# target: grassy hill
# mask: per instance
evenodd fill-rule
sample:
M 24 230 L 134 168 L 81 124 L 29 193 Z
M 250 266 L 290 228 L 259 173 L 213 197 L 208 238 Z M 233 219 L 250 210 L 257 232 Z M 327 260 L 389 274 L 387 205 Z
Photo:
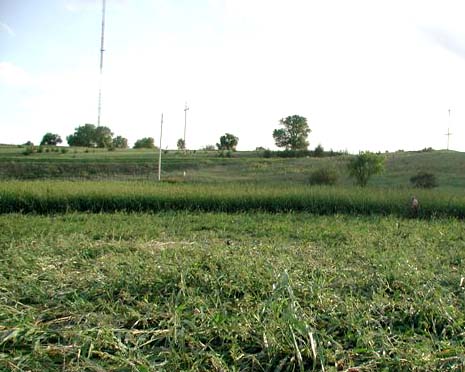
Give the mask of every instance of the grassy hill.
M 352 181 L 348 177 L 345 164 L 350 155 L 320 158 L 309 157 L 297 158 L 265 158 L 263 152 L 257 151 L 232 153 L 232 157 L 220 157 L 216 151 L 191 151 L 186 154 L 175 151 L 164 151 L 163 157 L 162 179 L 175 182 L 183 181 L 205 183 L 242 182 L 275 184 L 288 183 L 306 184 L 310 174 L 316 169 L 329 167 L 335 169 L 339 176 L 339 185 L 351 185 Z M 0 179 L 82 179 L 155 180 L 157 176 L 158 152 L 151 150 L 121 150 L 111 151 L 99 149 L 69 148 L 60 148 L 55 151 L 43 149 L 41 153 L 24 154 L 26 147 L 0 146 Z M 450 151 L 432 151 L 430 152 L 399 152 L 386 154 L 386 171 L 381 175 L 374 177 L 370 182 L 373 186 L 408 187 L 410 177 L 421 171 L 427 171 L 435 174 L 439 182 L 440 188 L 465 188 L 465 153 Z

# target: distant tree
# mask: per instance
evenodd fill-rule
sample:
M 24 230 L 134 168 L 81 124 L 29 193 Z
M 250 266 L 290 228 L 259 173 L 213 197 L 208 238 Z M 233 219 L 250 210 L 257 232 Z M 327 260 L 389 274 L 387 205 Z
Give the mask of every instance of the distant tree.
M 28 142 L 24 143 L 24 146 L 34 146 L 34 143 L 30 141 L 26 141 Z
M 178 150 L 185 150 L 186 147 L 184 139 L 180 138 L 177 142 L 177 146 Z
M 70 146 L 95 147 L 110 147 L 112 144 L 112 138 L 113 134 L 108 127 L 102 126 L 97 127 L 92 124 L 87 124 L 75 128 L 74 134 L 67 136 L 67 141 Z
M 128 140 L 125 138 L 121 136 L 116 136 L 118 137 L 113 138 L 112 143 L 112 147 L 114 148 L 127 149 L 128 147 Z
M 315 148 L 314 152 L 314 156 L 317 157 L 323 157 L 324 155 L 324 149 L 322 145 L 320 144 Z
M 218 150 L 227 150 L 236 151 L 236 147 L 238 143 L 239 139 L 239 138 L 229 133 L 226 133 L 226 134 L 220 137 L 220 143 L 215 144 L 217 145 Z
M 276 129 L 273 132 L 273 137 L 275 141 L 277 147 L 283 147 L 287 150 L 306 150 L 309 144 L 307 140 L 308 135 L 311 131 L 308 125 L 306 118 L 298 115 L 294 115 L 280 120 L 280 125 L 284 125 L 284 128 Z
M 135 149 L 147 148 L 152 149 L 156 147 L 154 143 L 154 138 L 150 137 L 146 137 L 136 141 L 133 147 Z
M 109 128 L 104 126 L 97 126 L 95 130 L 95 138 L 96 146 L 99 148 L 107 148 L 112 146 L 113 140 L 113 134 Z
M 350 160 L 348 164 L 348 168 L 350 176 L 355 178 L 355 182 L 358 186 L 365 187 L 367 184 L 370 177 L 377 174 L 381 173 L 384 169 L 384 157 L 370 152 L 360 152 L 359 155 L 355 156 Z
M 41 143 L 40 141 L 40 146 L 56 146 L 57 144 L 62 143 L 62 141 L 61 137 L 57 134 L 55 134 L 48 132 L 43 137 Z
M 214 145 L 207 145 L 203 148 L 202 149 L 202 150 L 207 151 L 214 151 L 216 149 Z

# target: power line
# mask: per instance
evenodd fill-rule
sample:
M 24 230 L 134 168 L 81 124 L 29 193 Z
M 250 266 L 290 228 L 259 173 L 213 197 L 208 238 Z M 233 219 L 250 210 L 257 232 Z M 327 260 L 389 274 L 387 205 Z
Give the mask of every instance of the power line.
M 100 59 L 100 67 L 99 86 L 98 109 L 98 113 L 97 126 L 100 126 L 101 117 L 102 95 L 103 72 L 103 66 L 104 44 L 104 40 L 105 22 L 106 0 L 102 0 L 102 13 L 101 32 L 101 36 Z

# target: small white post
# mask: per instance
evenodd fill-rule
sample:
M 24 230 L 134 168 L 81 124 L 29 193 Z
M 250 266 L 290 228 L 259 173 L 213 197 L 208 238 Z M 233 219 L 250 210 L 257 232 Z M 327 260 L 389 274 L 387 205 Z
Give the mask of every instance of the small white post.
M 159 154 L 158 171 L 158 181 L 161 181 L 161 168 L 162 150 L 162 142 L 163 124 L 163 114 L 162 112 L 161 119 L 160 138 L 159 150 Z

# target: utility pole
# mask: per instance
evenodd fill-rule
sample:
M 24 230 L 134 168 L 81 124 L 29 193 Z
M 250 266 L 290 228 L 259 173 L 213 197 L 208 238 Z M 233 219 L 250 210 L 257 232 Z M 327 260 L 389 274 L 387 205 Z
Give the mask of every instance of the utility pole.
M 103 64 L 104 44 L 104 40 L 105 20 L 106 0 L 102 0 L 102 15 L 101 32 L 101 36 L 100 59 L 100 67 L 99 86 L 98 109 L 98 113 L 97 126 L 100 126 L 101 118 L 102 95 L 103 72 Z
M 447 136 L 447 150 L 449 150 L 450 139 L 450 135 L 451 137 L 452 133 L 450 133 L 451 115 L 451 110 L 449 107 L 448 112 L 449 116 L 448 123 L 448 131 L 445 135 Z
M 161 168 L 162 150 L 162 143 L 163 125 L 163 114 L 162 112 L 161 118 L 160 137 L 159 152 L 158 171 L 158 181 L 161 181 Z
M 184 151 L 188 150 L 187 149 L 186 140 L 186 135 L 187 119 L 187 112 L 189 109 L 188 105 L 187 107 L 187 103 L 186 101 L 184 110 L 185 114 L 185 118 L 184 135 Z

